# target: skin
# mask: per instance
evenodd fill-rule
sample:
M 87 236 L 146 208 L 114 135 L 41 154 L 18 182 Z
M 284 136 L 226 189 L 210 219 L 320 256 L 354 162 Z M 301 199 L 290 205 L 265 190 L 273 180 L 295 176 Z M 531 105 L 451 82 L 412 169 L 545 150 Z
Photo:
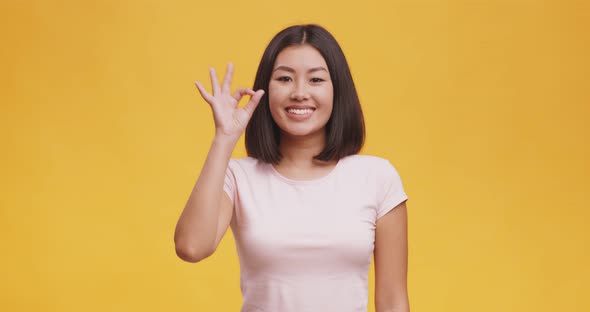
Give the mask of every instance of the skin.
M 223 83 L 220 85 L 214 68 L 210 68 L 210 75 L 212 87 L 212 93 L 207 92 L 200 82 L 194 82 L 202 97 L 212 109 L 215 126 L 215 135 L 198 179 L 193 188 L 176 226 L 174 234 L 174 243 L 177 256 L 187 262 L 196 263 L 210 256 L 215 250 L 226 232 L 233 214 L 233 208 L 231 200 L 223 190 L 224 178 L 232 152 L 245 129 L 264 92 L 260 90 L 255 91 L 247 88 L 239 88 L 232 94 L 230 93 L 233 70 L 233 64 L 229 63 Z M 239 100 L 245 96 L 250 96 L 249 102 L 243 107 L 238 107 Z
M 241 87 L 230 95 L 233 66 L 230 62 L 221 87 L 214 69 L 210 69 L 212 94 L 208 93 L 200 83 L 195 82 L 199 92 L 212 109 L 215 122 L 215 136 L 198 180 L 178 222 L 175 234 L 175 243 L 178 256 L 188 262 L 198 262 L 213 254 L 228 228 L 233 212 L 231 201 L 222 189 L 224 176 L 232 151 L 250 119 L 264 92 Z M 284 176 L 297 180 L 313 179 L 323 176 L 333 169 L 336 163 L 313 160 L 313 156 L 319 153 L 325 145 L 325 127 L 333 109 L 333 87 L 325 60 L 316 49 L 306 44 L 285 48 L 277 57 L 269 86 L 269 103 L 272 117 L 282 131 L 280 148 L 283 158 L 276 168 Z M 407 259 L 408 255 L 406 202 L 402 202 L 376 222 L 374 255 L 375 263 L 375 302 L 376 312 L 410 312 L 407 288 Z M 311 118 L 305 121 L 295 121 L 288 118 L 285 108 L 294 104 L 312 106 L 316 108 Z M 252 98 L 242 109 L 236 105 L 244 95 Z
M 275 169 L 286 176 L 298 180 L 306 180 L 325 175 L 336 165 L 336 161 L 328 162 L 313 160 L 313 156 L 319 154 L 325 145 L 325 126 L 329 119 L 333 108 L 333 87 L 327 64 L 319 51 L 309 45 L 296 45 L 285 48 L 277 55 L 269 85 L 269 105 L 272 117 L 281 130 L 281 141 L 279 149 L 284 157 Z M 292 120 L 288 117 L 286 108 L 291 105 L 304 105 L 316 108 L 310 119 L 303 121 Z
M 377 312 L 410 312 L 407 285 L 408 251 L 407 218 L 407 213 L 406 202 L 404 201 L 386 214 L 377 221 L 376 227 L 374 255 L 375 271 L 375 306 Z

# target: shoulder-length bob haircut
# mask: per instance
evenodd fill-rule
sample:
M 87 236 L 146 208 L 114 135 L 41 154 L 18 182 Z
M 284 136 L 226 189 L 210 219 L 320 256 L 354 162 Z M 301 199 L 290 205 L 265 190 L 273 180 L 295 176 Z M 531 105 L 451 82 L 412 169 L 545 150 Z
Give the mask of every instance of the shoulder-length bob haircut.
M 270 163 L 278 164 L 282 157 L 279 150 L 280 136 L 280 129 L 272 117 L 269 107 L 269 101 L 268 92 L 270 79 L 277 56 L 284 48 L 295 45 L 309 45 L 318 50 L 326 61 L 333 85 L 333 108 L 332 113 L 325 127 L 326 145 L 322 152 L 314 156 L 314 159 L 323 161 L 338 160 L 349 155 L 357 154 L 363 146 L 365 135 L 364 117 L 348 64 L 341 48 L 333 36 L 325 29 L 319 25 L 310 24 L 291 26 L 281 31 L 272 39 L 264 52 L 257 71 L 253 88 L 256 90 L 263 89 L 265 92 L 253 114 L 245 130 L 245 143 L 248 156 Z

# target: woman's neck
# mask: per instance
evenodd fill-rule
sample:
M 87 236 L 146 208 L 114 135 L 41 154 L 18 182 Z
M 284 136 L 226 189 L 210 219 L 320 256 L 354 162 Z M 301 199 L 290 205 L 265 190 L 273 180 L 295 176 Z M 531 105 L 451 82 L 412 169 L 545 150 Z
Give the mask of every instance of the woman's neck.
M 278 167 L 284 167 L 302 169 L 309 169 L 322 166 L 329 165 L 332 163 L 313 159 L 313 157 L 319 154 L 325 148 L 325 135 L 322 131 L 316 135 L 301 137 L 285 135 L 282 135 L 279 147 L 282 157 Z

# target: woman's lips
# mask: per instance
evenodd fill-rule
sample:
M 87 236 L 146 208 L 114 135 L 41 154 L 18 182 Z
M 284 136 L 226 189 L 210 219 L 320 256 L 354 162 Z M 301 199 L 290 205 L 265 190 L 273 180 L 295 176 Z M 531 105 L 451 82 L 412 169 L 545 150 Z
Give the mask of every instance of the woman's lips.
M 287 110 L 286 108 L 287 115 L 290 119 L 298 121 L 301 121 L 309 119 L 315 110 L 316 109 L 308 108 L 298 109 L 288 108 Z

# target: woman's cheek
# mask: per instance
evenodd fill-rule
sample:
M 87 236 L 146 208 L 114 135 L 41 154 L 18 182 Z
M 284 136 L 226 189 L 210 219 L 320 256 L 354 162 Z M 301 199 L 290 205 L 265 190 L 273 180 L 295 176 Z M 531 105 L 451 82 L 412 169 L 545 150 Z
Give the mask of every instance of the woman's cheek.
M 280 102 L 285 96 L 285 92 L 284 88 L 282 88 L 274 86 L 272 85 L 273 84 L 269 85 L 269 100 L 272 102 Z
M 330 88 L 326 87 L 326 88 L 319 90 L 318 89 L 317 98 L 322 102 L 320 103 L 324 105 L 328 104 L 329 105 L 333 103 L 333 92 L 332 88 Z

